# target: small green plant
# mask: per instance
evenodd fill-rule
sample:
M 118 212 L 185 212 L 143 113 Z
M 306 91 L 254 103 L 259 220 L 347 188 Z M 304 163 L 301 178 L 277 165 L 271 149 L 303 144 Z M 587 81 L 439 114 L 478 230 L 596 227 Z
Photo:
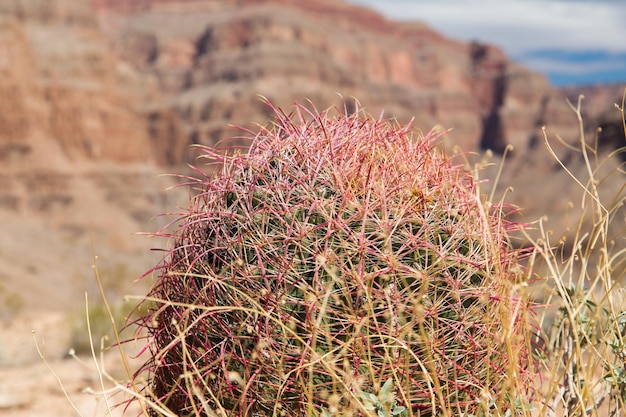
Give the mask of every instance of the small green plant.
M 366 410 L 374 412 L 378 417 L 405 416 L 407 415 L 407 408 L 403 406 L 398 405 L 393 388 L 393 379 L 389 378 L 385 383 L 380 390 L 379 394 L 375 395 L 371 393 L 363 392 L 358 394 L 359 399 L 362 401 Z
M 70 346 L 76 354 L 91 354 L 91 343 L 95 342 L 98 347 L 102 342 L 104 346 L 108 346 L 114 341 L 113 334 L 112 322 L 119 323 L 125 323 L 130 315 L 133 311 L 133 305 L 129 303 L 120 303 L 111 307 L 112 316 L 110 316 L 108 309 L 101 301 L 88 305 L 87 311 L 83 310 L 74 314 L 70 338 Z
M 0 319 L 6 319 L 10 320 L 20 314 L 24 310 L 26 306 L 26 302 L 23 296 L 17 292 L 4 292 L 0 286 L 0 296 L 4 295 L 2 301 L 2 305 L 0 309 Z

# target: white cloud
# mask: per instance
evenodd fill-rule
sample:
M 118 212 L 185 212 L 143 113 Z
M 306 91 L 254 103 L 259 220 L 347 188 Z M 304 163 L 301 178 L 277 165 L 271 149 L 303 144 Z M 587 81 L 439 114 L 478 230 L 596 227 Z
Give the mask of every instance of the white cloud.
M 522 55 L 532 50 L 542 49 L 581 50 L 603 50 L 611 52 L 626 52 L 624 24 L 626 20 L 626 1 L 620 0 L 611 1 L 530 0 L 350 0 L 375 9 L 394 19 L 413 20 L 423 20 L 435 29 L 450 37 L 465 40 L 478 40 L 500 45 L 512 56 Z

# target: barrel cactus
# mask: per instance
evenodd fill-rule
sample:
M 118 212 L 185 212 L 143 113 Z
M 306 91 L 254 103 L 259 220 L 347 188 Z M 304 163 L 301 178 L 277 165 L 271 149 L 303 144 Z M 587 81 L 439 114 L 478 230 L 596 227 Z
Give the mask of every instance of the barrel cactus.
M 485 415 L 508 410 L 525 400 L 532 377 L 527 343 L 528 305 L 517 292 L 521 275 L 517 252 L 508 244 L 507 233 L 515 225 L 506 221 L 501 208 L 488 206 L 481 200 L 474 177 L 437 148 L 437 134 L 422 135 L 414 129 L 388 120 L 373 118 L 363 112 L 320 112 L 298 104 L 291 115 L 269 105 L 275 113 L 275 122 L 254 134 L 248 152 L 225 152 L 209 147 L 201 149 L 220 169 L 189 181 L 194 192 L 173 233 L 167 234 L 174 246 L 155 269 L 158 278 L 147 298 L 149 310 L 139 321 L 148 334 L 149 357 L 140 373 L 147 374 L 146 392 L 152 401 L 151 414 L 249 416 L 382 415 L 365 398 L 377 398 L 382 386 L 395 397 L 376 403 L 390 405 L 389 415 Z

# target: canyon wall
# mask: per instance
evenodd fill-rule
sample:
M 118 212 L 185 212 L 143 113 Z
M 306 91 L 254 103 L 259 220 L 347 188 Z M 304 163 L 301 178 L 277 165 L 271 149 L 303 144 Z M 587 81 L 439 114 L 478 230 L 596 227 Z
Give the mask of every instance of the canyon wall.
M 191 144 L 246 145 L 246 139 L 222 139 L 242 135 L 233 125 L 251 128 L 268 122 L 269 110 L 260 95 L 289 111 L 293 102 L 311 99 L 320 110 L 334 105 L 353 112 L 355 96 L 370 114 L 397 118 L 403 124 L 414 118 L 414 125 L 425 132 L 437 126 L 452 130 L 446 135 L 446 144 L 469 153 L 492 149 L 498 157 L 510 144 L 514 147 L 502 176 L 502 191 L 511 185 L 516 190 L 506 199 L 523 207 L 524 219 L 532 220 L 545 213 L 560 213 L 575 198 L 577 186 L 559 172 L 559 165 L 546 151 L 541 127 L 545 125 L 550 139 L 558 133 L 565 143 L 577 140 L 578 118 L 565 103 L 565 93 L 550 86 L 546 77 L 511 61 L 498 46 L 450 40 L 420 22 L 393 22 L 370 10 L 339 1 L 251 0 L 17 0 L 0 2 L 0 214 L 5 233 L 0 242 L 1 283 L 0 296 L 10 300 L 19 285 L 30 285 L 24 304 L 50 308 L 63 306 L 63 299 L 90 279 L 91 240 L 95 240 L 95 250 L 134 266 L 128 276 L 139 276 L 156 258 L 144 255 L 151 244 L 133 233 L 156 230 L 164 220 L 148 220 L 154 215 L 184 205 L 186 191 L 163 192 L 176 180 L 157 177 L 164 172 L 185 173 L 185 163 L 197 163 Z M 556 139 L 551 141 L 555 151 L 582 173 L 578 157 Z M 591 126 L 608 116 L 617 130 L 615 113 L 591 114 Z M 59 290 L 67 276 L 78 276 L 76 285 Z

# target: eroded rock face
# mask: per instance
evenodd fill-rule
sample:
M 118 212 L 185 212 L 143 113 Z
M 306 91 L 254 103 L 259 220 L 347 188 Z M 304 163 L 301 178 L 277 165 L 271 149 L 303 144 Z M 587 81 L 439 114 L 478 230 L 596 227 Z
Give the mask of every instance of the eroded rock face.
M 127 2 L 98 0 L 95 4 L 105 33 L 118 41 L 119 55 L 128 56 L 135 66 L 156 76 L 173 109 L 183 122 L 190 142 L 211 144 L 236 132 L 224 127 L 231 124 L 249 127 L 253 121 L 263 123 L 268 113 L 256 95 L 263 95 L 279 106 L 287 106 L 295 100 L 311 99 L 321 108 L 342 103 L 336 93 L 348 98 L 354 95 L 375 115 L 382 109 L 402 122 L 415 117 L 417 126 L 429 128 L 437 124 L 454 129 L 450 141 L 466 150 L 489 148 L 501 153 L 507 145 L 516 146 L 518 155 L 527 153 L 543 124 L 550 124 L 566 137 L 576 132 L 569 127 L 574 119 L 559 92 L 550 87 L 546 78 L 510 61 L 500 49 L 487 45 L 467 44 L 446 39 L 423 24 L 392 22 L 369 10 L 344 3 L 327 1 L 299 2 L 286 0 L 208 1 L 145 1 L 129 9 Z
M 0 19 L 0 123 L 2 127 L 0 131 L 0 144 L 5 150 L 1 153 L 6 153 L 9 148 L 15 148 L 19 144 L 26 146 L 23 142 L 30 132 L 32 123 L 36 121 L 37 106 L 28 98 L 41 94 L 35 81 L 34 60 L 34 53 L 19 22 L 14 18 L 6 16 Z
M 581 87 L 573 87 L 563 88 L 562 91 L 573 105 L 577 106 L 580 97 L 581 112 L 585 121 L 585 127 L 588 136 L 593 137 L 598 136 L 598 142 L 601 147 L 609 150 L 623 148 L 626 144 L 623 113 L 619 109 L 623 110 L 626 97 L 626 83 L 613 83 L 604 85 L 593 85 Z M 626 154 L 622 152 L 621 157 L 626 161 Z
M 0 132 L 0 143 L 9 148 L 16 148 L 15 141 L 31 147 L 32 140 L 40 146 L 44 140 L 48 146 L 56 148 L 61 158 L 73 160 L 109 161 L 123 163 L 136 162 L 147 163 L 171 161 L 180 162 L 188 139 L 170 127 L 171 111 L 166 107 L 157 83 L 151 81 L 150 75 L 140 73 L 129 64 L 151 60 L 151 38 L 131 37 L 125 41 L 131 46 L 128 63 L 123 58 L 117 56 L 112 43 L 99 28 L 93 8 L 88 0 L 52 0 L 43 2 L 35 0 L 19 0 L 0 3 L 0 80 L 0 111 L 3 128 Z M 162 113 L 166 122 L 154 124 L 154 118 Z M 158 128 L 166 129 L 169 138 L 165 140 Z M 177 159 L 169 155 L 177 152 L 181 154 Z
M 24 22 L 44 24 L 66 24 L 96 28 L 97 24 L 93 10 L 89 2 L 69 0 L 53 0 L 49 1 L 35 0 L 6 0 L 0 3 L 0 15 L 7 15 L 12 16 Z
M 154 230 L 147 222 L 156 213 L 167 210 L 166 205 L 176 194 L 164 195 L 163 191 L 171 182 L 158 180 L 157 176 L 164 171 L 157 164 L 170 164 L 169 154 L 184 153 L 175 141 L 182 138 L 183 150 L 187 142 L 170 118 L 171 110 L 162 107 L 158 85 L 117 58 L 111 43 L 100 30 L 92 6 L 88 1 L 66 0 L 18 0 L 0 2 L 0 227 L 4 232 L 0 240 L 0 322 L 24 310 L 64 310 L 82 305 L 81 295 L 86 288 L 93 292 L 93 275 L 85 268 L 93 257 L 90 240 L 108 263 L 116 258 L 129 265 L 128 275 L 120 281 L 131 282 L 154 262 L 154 256 L 141 255 L 150 248 L 133 234 L 142 230 Z
M 29 20 L 29 15 L 20 19 L 9 15 L 2 15 L 0 40 L 4 57 L 0 70 L 6 75 L 0 78 L 0 89 L 4 91 L 0 112 L 4 114 L 8 128 L 0 132 L 0 141 L 30 143 L 45 140 L 58 147 L 63 156 L 68 158 L 107 159 L 123 161 L 139 160 L 149 141 L 146 130 L 141 128 L 141 120 L 134 116 L 133 102 L 116 88 L 116 63 L 106 40 L 95 26 L 71 25 L 64 22 Z

